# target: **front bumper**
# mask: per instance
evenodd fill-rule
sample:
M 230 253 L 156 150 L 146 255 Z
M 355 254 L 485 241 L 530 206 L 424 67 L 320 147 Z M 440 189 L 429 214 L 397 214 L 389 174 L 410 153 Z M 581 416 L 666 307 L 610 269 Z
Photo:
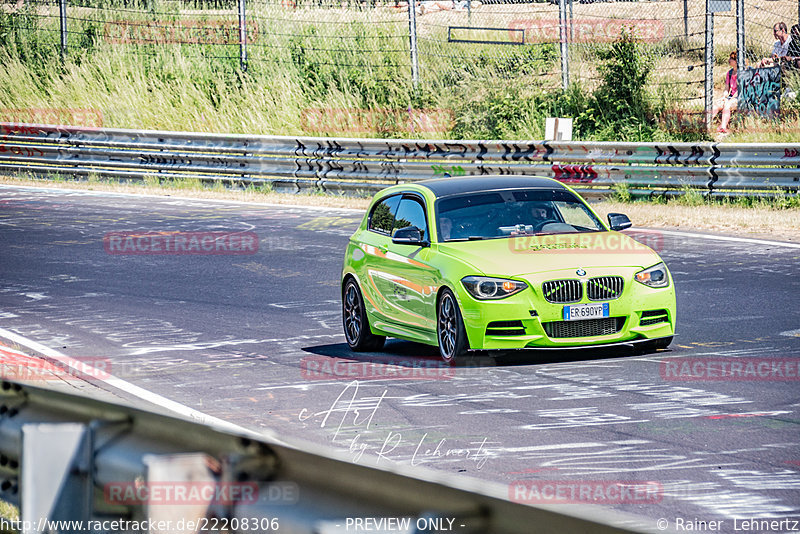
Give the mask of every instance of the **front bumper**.
M 623 268 L 591 268 L 584 277 L 577 277 L 574 270 L 553 271 L 513 278 L 525 281 L 529 287 L 523 291 L 506 299 L 491 301 L 477 301 L 459 283 L 456 292 L 461 308 L 470 347 L 477 350 L 495 350 L 533 348 L 563 348 L 605 345 L 673 336 L 675 331 L 676 310 L 674 285 L 670 274 L 670 285 L 665 288 L 651 288 L 634 281 L 633 275 L 641 269 L 637 267 Z M 622 276 L 626 284 L 619 298 L 603 301 L 589 301 L 584 291 L 582 300 L 573 304 L 609 302 L 610 318 L 619 318 L 621 326 L 618 331 L 609 334 L 578 337 L 556 337 L 547 333 L 545 323 L 561 322 L 564 304 L 548 303 L 542 293 L 542 283 L 548 280 L 571 279 L 589 279 L 598 276 Z M 652 315 L 656 310 L 664 310 L 664 314 Z M 653 323 L 655 317 L 663 320 Z M 570 324 L 567 329 L 576 325 Z

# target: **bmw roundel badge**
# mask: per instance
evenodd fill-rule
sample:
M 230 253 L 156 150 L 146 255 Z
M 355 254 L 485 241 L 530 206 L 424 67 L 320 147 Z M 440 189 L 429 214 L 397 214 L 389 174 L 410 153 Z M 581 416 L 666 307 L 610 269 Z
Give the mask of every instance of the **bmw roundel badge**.
M 577 269 L 576 272 L 577 275 L 580 276 L 584 276 L 586 275 L 586 271 L 582 269 Z

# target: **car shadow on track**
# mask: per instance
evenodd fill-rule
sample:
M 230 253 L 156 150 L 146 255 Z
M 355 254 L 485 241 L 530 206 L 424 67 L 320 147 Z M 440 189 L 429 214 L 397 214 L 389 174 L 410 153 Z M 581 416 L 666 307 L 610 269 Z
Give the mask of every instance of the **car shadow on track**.
M 507 367 L 587 361 L 649 355 L 661 355 L 671 352 L 668 350 L 644 352 L 640 349 L 623 345 L 611 347 L 560 350 L 556 349 L 542 350 L 531 349 L 504 351 L 475 351 L 455 363 L 455 367 Z M 320 356 L 356 362 L 367 362 L 377 364 L 416 367 L 423 365 L 431 366 L 437 364 L 446 365 L 439 357 L 437 347 L 401 340 L 388 340 L 380 352 L 354 352 L 344 343 L 303 347 L 303 351 Z

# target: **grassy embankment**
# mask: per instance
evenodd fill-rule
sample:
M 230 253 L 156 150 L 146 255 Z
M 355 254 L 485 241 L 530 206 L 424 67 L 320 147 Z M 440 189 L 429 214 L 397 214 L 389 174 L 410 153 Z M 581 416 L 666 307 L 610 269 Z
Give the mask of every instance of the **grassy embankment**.
M 657 82 L 688 76 L 674 66 L 701 62 L 693 45 L 679 37 L 615 49 L 615 45 L 575 46 L 572 59 L 573 89 L 561 93 L 557 44 L 548 43 L 525 46 L 482 45 L 445 42 L 447 25 L 466 23 L 465 14 L 446 12 L 421 16 L 419 24 L 423 82 L 415 92 L 410 83 L 406 14 L 386 7 L 363 11 L 310 7 L 287 10 L 281 3 L 251 5 L 247 18 L 257 30 L 252 37 L 248 72 L 240 73 L 236 40 L 228 33 L 222 44 L 135 44 L 114 42 L 119 20 L 175 25 L 177 21 L 235 21 L 234 12 L 178 9 L 179 4 L 150 1 L 142 11 L 129 1 L 118 5 L 112 0 L 102 8 L 70 7 L 70 49 L 65 66 L 58 58 L 57 8 L 28 3 L 0 7 L 0 120 L 24 116 L 24 110 L 77 109 L 99 110 L 104 126 L 260 134 L 433 138 L 542 139 L 545 116 L 574 116 L 576 139 L 647 141 L 710 139 L 695 123 L 680 123 L 674 113 L 678 101 L 696 95 L 699 86 L 664 85 Z M 730 141 L 782 141 L 800 139 L 800 127 L 794 102 L 787 102 L 784 120 L 778 124 L 749 118 L 736 127 Z M 523 7 L 486 5 L 479 8 L 483 23 L 506 28 Z M 336 124 L 336 119 L 314 120 L 316 110 L 394 110 Z M 404 109 L 444 109 L 451 120 L 434 119 L 410 126 Z M 575 18 L 594 16 L 597 9 L 631 10 L 629 4 L 578 5 Z M 678 2 L 665 2 L 652 15 L 675 23 L 671 14 Z M 530 17 L 554 18 L 554 7 L 542 4 Z M 719 53 L 719 79 L 724 74 L 724 54 Z M 335 40 L 338 31 L 349 38 Z M 630 19 L 635 13 L 619 12 Z

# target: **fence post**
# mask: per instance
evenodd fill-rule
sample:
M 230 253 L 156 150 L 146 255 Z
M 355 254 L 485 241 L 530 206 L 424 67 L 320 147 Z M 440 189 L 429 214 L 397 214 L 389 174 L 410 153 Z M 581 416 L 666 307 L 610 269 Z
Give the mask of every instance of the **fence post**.
M 574 29 L 573 6 L 573 0 L 569 0 L 569 27 L 570 45 L 574 40 Z
M 567 27 L 567 17 L 566 0 L 559 0 L 559 18 L 560 22 L 559 26 L 560 40 L 561 64 L 562 76 L 562 86 L 564 91 L 568 90 L 569 82 L 569 63 L 568 50 Z
M 684 30 L 685 38 L 689 39 L 688 38 L 688 0 L 683 0 L 683 12 Z
M 745 67 L 746 52 L 745 45 L 745 17 L 744 4 L 745 0 L 736 0 L 736 8 L 737 54 L 737 64 L 738 72 L 742 72 Z
M 714 41 L 713 37 L 714 27 L 714 16 L 711 10 L 711 0 L 705 0 L 706 21 L 705 30 L 705 120 L 706 128 L 710 130 L 712 121 L 711 112 L 713 101 L 713 90 L 714 50 Z
M 419 80 L 417 49 L 416 13 L 416 0 L 409 0 L 408 5 L 409 27 L 410 49 L 411 70 L 412 78 L 412 85 L 415 91 L 417 89 Z
M 62 62 L 66 61 L 67 51 L 67 23 L 66 4 L 66 0 L 59 0 L 60 22 L 60 40 L 61 56 Z
M 246 16 L 246 0 L 238 0 L 239 12 L 239 30 L 240 52 L 240 66 L 242 71 L 246 73 L 247 67 L 247 47 L 246 49 L 247 41 Z

